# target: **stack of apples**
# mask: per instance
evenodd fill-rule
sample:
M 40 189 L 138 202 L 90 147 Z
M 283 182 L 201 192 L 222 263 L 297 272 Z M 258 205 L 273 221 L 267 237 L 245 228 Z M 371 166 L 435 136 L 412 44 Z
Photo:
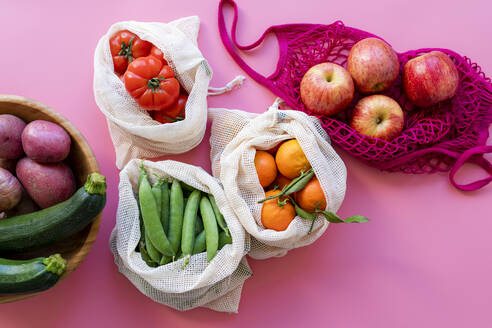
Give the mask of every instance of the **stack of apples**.
M 307 109 L 315 114 L 332 116 L 338 114 L 347 108 L 353 102 L 355 87 L 364 97 L 359 100 L 353 109 L 350 119 L 350 124 L 353 129 L 364 135 L 389 141 L 400 135 L 404 126 L 404 113 L 398 102 L 388 96 L 377 94 L 390 88 L 396 81 L 400 73 L 400 65 L 397 54 L 386 42 L 377 38 L 367 38 L 358 42 L 351 48 L 347 60 L 347 68 L 330 62 L 321 63 L 310 68 L 303 77 L 300 86 L 300 93 L 302 101 Z M 433 51 L 409 60 L 404 66 L 402 75 L 404 92 L 411 103 L 419 107 L 428 107 L 453 97 L 456 93 L 459 83 L 459 74 L 452 60 L 445 53 L 438 51 Z

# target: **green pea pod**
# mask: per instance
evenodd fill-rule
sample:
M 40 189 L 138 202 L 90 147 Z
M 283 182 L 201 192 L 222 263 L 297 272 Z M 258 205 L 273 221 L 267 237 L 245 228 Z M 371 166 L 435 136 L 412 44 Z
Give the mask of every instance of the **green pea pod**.
M 169 263 L 172 261 L 172 257 L 164 256 L 163 255 L 159 263 L 159 266 L 168 264 Z
M 141 173 L 145 176 L 141 179 L 141 183 L 139 189 L 139 199 L 141 211 L 145 228 L 149 238 L 153 245 L 161 254 L 169 256 L 174 256 L 175 252 L 165 234 L 160 219 L 160 213 L 157 212 L 157 205 L 149 182 L 144 168 L 142 166 Z
M 140 166 L 139 165 L 140 171 L 140 173 L 138 181 L 138 188 L 140 188 L 141 183 L 144 178 L 147 177 L 147 174 L 144 167 L 144 162 L 142 159 Z
M 220 249 L 227 244 L 232 244 L 232 239 L 230 235 L 226 235 L 228 234 L 224 231 L 221 231 L 219 234 L 219 244 L 218 248 Z
M 160 178 L 159 177 L 157 181 L 152 187 L 152 191 L 154 195 L 154 197 L 156 201 L 156 205 L 158 213 L 161 215 L 162 211 L 162 191 L 161 187 L 163 183 L 162 179 Z
M 140 251 L 141 245 L 145 246 L 145 229 L 143 221 L 142 214 L 139 201 L 137 201 L 137 205 L 139 213 L 139 220 L 140 232 L 141 236 L 138 245 L 137 243 L 137 248 L 140 253 Z M 140 166 L 140 173 L 138 183 L 138 190 L 140 187 L 141 182 L 145 176 L 143 173 L 144 169 L 143 164 L 143 160 Z
M 170 194 L 168 182 L 168 178 L 167 178 L 163 180 L 161 187 L 162 202 L 161 221 L 164 231 L 167 235 L 169 230 L 170 202 Z
M 176 261 L 182 258 L 183 258 L 183 254 L 182 254 L 181 250 L 178 250 L 177 254 L 175 254 L 177 255 L 173 257 L 172 261 Z
M 175 256 L 180 248 L 182 231 L 184 208 L 184 202 L 183 193 L 180 182 L 174 178 L 171 186 L 170 197 L 170 206 L 169 239 L 170 242 Z
M 196 236 L 202 232 L 204 228 L 203 224 L 203 220 L 202 220 L 200 215 L 198 215 L 195 224 L 195 236 Z
M 143 242 L 140 242 L 140 253 L 143 261 L 150 267 L 156 267 L 156 265 L 151 259 L 147 251 Z
M 206 249 L 206 247 L 205 230 L 204 230 L 200 232 L 195 239 L 195 241 L 192 254 L 194 255 L 197 254 L 204 252 Z
M 181 182 L 181 187 L 183 191 L 185 198 L 189 197 L 190 194 L 196 189 L 189 185 L 183 182 Z
M 215 199 L 213 195 L 209 194 L 208 197 L 212 206 L 214 212 L 216 217 L 217 223 L 222 230 L 229 236 L 230 236 L 230 233 L 226 223 L 223 216 L 218 207 L 216 203 Z
M 219 238 L 217 222 L 215 216 L 215 214 L 208 198 L 203 196 L 200 201 L 200 212 L 203 220 L 206 237 L 207 261 L 211 261 L 214 257 L 218 249 L 218 240 Z
M 308 171 L 304 172 L 298 177 L 294 179 L 287 185 L 283 188 L 281 192 L 275 195 L 266 198 L 262 200 L 258 201 L 258 203 L 262 203 L 268 200 L 284 197 L 299 191 L 303 189 L 309 182 L 313 178 L 314 174 L 314 171 L 311 167 Z
M 149 255 L 153 262 L 158 263 L 159 263 L 161 259 L 161 255 L 158 250 L 154 247 L 150 239 L 148 231 L 146 231 L 145 234 L 145 243 L 146 249 Z
M 145 230 L 141 213 L 139 202 L 137 202 L 137 204 L 139 212 L 139 223 L 141 236 L 139 242 L 136 247 L 136 251 L 139 252 L 140 252 L 140 243 L 145 241 L 145 236 L 144 238 L 145 232 Z
M 182 189 L 187 191 L 191 193 L 192 192 L 197 189 L 195 189 L 195 188 L 183 182 L 181 182 Z
M 183 225 L 182 229 L 181 244 L 181 249 L 182 253 L 186 260 L 184 265 L 187 265 L 192 253 L 194 244 L 195 232 L 195 225 L 201 194 L 201 190 L 194 190 L 190 195 L 184 211 Z

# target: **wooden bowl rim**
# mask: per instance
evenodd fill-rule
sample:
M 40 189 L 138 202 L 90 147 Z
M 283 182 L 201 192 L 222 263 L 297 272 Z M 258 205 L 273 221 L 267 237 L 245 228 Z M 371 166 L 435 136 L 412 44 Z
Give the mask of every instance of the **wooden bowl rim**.
M 50 107 L 38 101 L 23 96 L 4 94 L 0 94 L 0 103 L 6 103 L 19 104 L 25 106 L 31 107 L 47 115 L 56 119 L 58 123 L 68 132 L 72 139 L 77 138 L 77 141 L 80 142 L 80 147 L 85 154 L 91 171 L 100 173 L 99 166 L 92 150 L 86 139 L 76 127 L 65 117 Z M 91 249 L 99 230 L 102 218 L 102 212 L 96 218 L 90 225 L 90 229 L 84 242 L 77 252 L 71 258 L 79 259 L 75 266 L 70 270 L 67 269 L 62 275 L 57 283 L 53 288 L 55 287 L 69 275 L 79 267 Z M 29 298 L 40 294 L 46 291 L 21 294 L 0 295 L 0 304 L 13 302 Z

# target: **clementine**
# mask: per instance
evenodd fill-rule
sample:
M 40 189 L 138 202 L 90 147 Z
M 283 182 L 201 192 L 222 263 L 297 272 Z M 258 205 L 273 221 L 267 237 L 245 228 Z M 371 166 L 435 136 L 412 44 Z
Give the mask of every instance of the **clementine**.
M 308 183 L 303 189 L 296 193 L 295 199 L 296 199 L 298 205 L 303 209 L 311 213 L 313 213 L 318 204 L 318 209 L 324 210 L 326 207 L 326 200 L 322 189 L 318 179 L 315 177 L 308 182 Z
M 272 148 L 267 150 L 267 152 L 268 152 L 273 155 L 275 155 L 279 148 L 283 142 L 278 143 L 276 146 L 275 146 Z
M 290 179 L 293 179 L 297 177 L 301 174 L 301 171 L 307 171 L 311 166 L 304 153 L 299 143 L 296 139 L 292 139 L 283 143 L 279 148 L 276 154 L 275 160 L 278 169 L 281 174 Z
M 276 198 L 264 202 L 262 207 L 261 214 L 261 221 L 263 225 L 266 229 L 270 229 L 278 231 L 282 231 L 287 229 L 290 223 L 296 216 L 295 208 L 290 202 L 286 202 L 286 204 L 282 206 L 278 206 L 278 199 Z M 267 197 L 275 195 L 281 192 L 279 190 L 271 190 L 266 192 L 265 196 Z
M 277 168 L 274 157 L 269 153 L 265 151 L 256 151 L 254 162 L 257 173 L 261 186 L 264 188 L 270 185 L 275 179 L 277 175 Z
M 291 182 L 291 179 L 286 178 L 286 177 L 279 173 L 274 181 L 271 186 L 274 187 L 276 187 L 276 189 L 281 190 L 287 185 Z

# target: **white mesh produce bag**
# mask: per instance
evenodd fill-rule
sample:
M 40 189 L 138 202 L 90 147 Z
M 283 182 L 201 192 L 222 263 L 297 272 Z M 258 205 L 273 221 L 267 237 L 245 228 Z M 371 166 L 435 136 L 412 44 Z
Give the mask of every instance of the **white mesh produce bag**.
M 119 196 L 116 224 L 110 239 L 110 247 L 120 271 L 143 293 L 155 301 L 182 311 L 202 306 L 218 311 L 229 312 L 237 312 L 241 294 L 241 290 L 244 282 L 252 273 L 244 256 L 249 251 L 249 238 L 227 201 L 223 189 L 217 180 L 202 169 L 198 167 L 170 160 L 158 162 L 145 161 L 144 165 L 151 180 L 155 178 L 155 174 L 161 177 L 172 177 L 206 193 L 212 194 L 215 198 L 217 204 L 226 221 L 232 237 L 232 244 L 225 245 L 216 255 L 210 263 L 207 262 L 206 253 L 197 254 L 192 256 L 188 265 L 183 269 L 183 259 L 155 268 L 149 267 L 142 259 L 140 254 L 135 249 L 140 239 L 140 232 L 139 213 L 136 196 L 141 160 L 134 159 L 129 162 L 120 173 Z
M 116 151 L 116 166 L 121 169 L 131 158 L 152 158 L 167 154 L 183 153 L 197 146 L 201 141 L 205 132 L 207 116 L 207 97 L 212 71 L 199 49 L 197 43 L 200 22 L 198 17 L 193 16 L 166 23 L 124 21 L 112 25 L 106 34 L 99 40 L 94 57 L 94 93 L 96 103 L 106 117 L 110 133 Z M 114 72 L 113 60 L 110 51 L 109 40 L 117 31 L 128 30 L 136 34 L 142 39 L 150 42 L 161 50 L 180 83 L 189 94 L 185 109 L 185 119 L 171 124 L 161 124 L 150 117 L 127 92 L 123 82 Z M 238 77 L 224 88 L 219 89 L 211 88 L 211 95 L 218 94 L 230 90 L 233 86 L 242 82 L 243 77 Z
M 315 221 L 312 232 L 308 234 L 312 221 L 296 217 L 285 231 L 277 231 L 263 228 L 261 221 L 261 211 L 262 205 L 257 202 L 265 198 L 265 193 L 259 182 L 254 163 L 256 149 L 267 150 L 286 140 L 297 138 L 321 185 L 327 202 L 327 210 L 336 213 L 343 201 L 346 188 L 346 167 L 341 159 L 331 146 L 329 138 L 316 118 L 299 111 L 278 110 L 278 100 L 265 113 L 258 115 L 237 110 L 217 109 L 209 109 L 209 117 L 213 120 L 210 141 L 213 174 L 221 180 L 230 205 L 234 210 L 239 220 L 251 237 L 251 247 L 250 256 L 257 259 L 283 256 L 291 249 L 308 245 L 321 236 L 330 223 L 320 215 Z

